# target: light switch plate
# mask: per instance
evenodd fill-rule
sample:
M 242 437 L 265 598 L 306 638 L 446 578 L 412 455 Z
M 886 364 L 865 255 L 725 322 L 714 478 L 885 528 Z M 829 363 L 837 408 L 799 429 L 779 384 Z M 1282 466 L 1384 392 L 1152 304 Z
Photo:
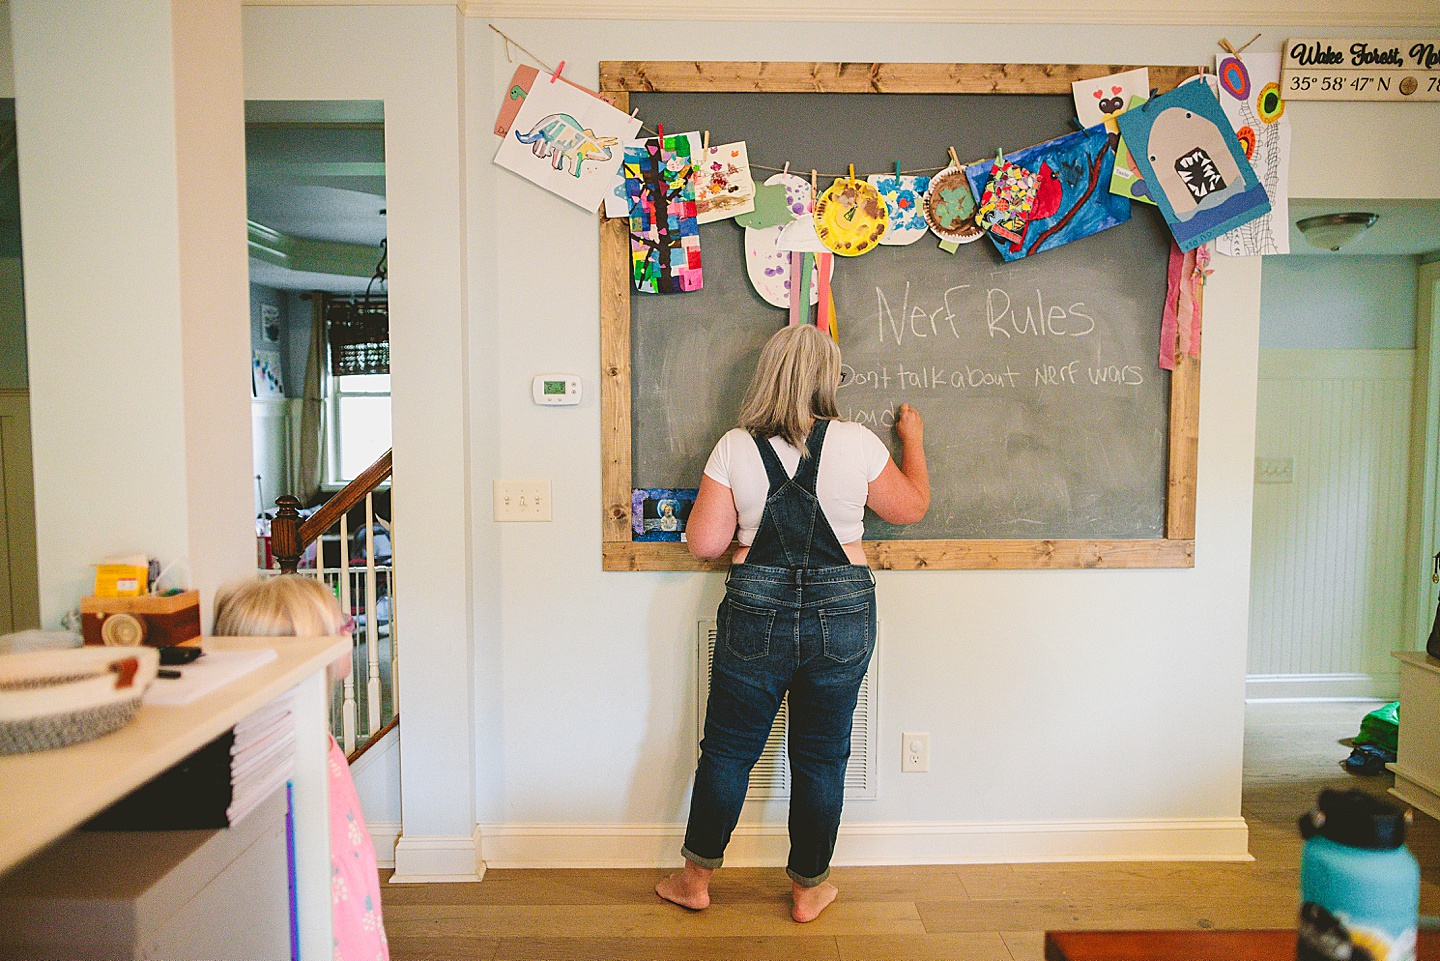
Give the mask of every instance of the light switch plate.
M 535 480 L 507 480 L 495 479 L 494 484 L 494 519 L 498 522 L 551 522 L 551 483 L 549 479 Z
M 1287 484 L 1294 482 L 1294 460 L 1290 457 L 1275 458 L 1257 457 L 1255 461 L 1255 483 Z

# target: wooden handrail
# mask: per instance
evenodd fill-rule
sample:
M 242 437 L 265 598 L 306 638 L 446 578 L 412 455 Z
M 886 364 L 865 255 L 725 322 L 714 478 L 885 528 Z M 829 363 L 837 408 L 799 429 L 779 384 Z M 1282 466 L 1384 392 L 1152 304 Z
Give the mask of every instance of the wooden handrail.
M 382 727 L 371 735 L 364 743 L 359 746 L 347 756 L 348 763 L 353 764 L 365 753 L 382 739 L 385 735 L 398 726 L 399 720 L 398 712 Z
M 292 495 L 283 495 L 277 499 L 277 513 L 271 524 L 271 543 L 272 551 L 283 573 L 295 573 L 301 556 L 308 545 L 339 521 L 340 517 L 359 504 L 367 495 L 392 475 L 392 450 L 387 450 L 373 463 L 311 515 L 302 521 L 299 515 L 300 501 Z

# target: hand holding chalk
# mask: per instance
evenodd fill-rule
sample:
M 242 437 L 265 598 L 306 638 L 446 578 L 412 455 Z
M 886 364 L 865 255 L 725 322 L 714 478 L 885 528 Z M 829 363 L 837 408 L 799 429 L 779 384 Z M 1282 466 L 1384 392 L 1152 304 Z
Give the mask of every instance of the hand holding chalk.
M 919 413 L 909 403 L 901 403 L 895 423 L 896 434 L 907 448 L 913 443 L 918 448 L 923 442 L 923 422 Z

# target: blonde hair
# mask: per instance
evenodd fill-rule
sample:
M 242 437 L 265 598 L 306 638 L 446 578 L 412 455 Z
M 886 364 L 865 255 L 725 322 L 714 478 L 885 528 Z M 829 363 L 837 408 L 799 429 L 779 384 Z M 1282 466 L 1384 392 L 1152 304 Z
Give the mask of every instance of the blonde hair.
M 218 636 L 287 636 L 320 637 L 340 634 L 345 620 L 334 597 L 325 586 L 309 576 L 290 574 L 254 580 L 222 589 L 216 596 L 214 634 Z
M 835 398 L 840 376 L 840 351 L 832 338 L 812 325 L 800 324 L 783 328 L 769 339 L 762 349 L 756 371 L 747 390 L 740 412 L 739 426 L 757 436 L 764 438 L 779 436 L 801 451 L 802 457 L 808 454 L 805 445 L 811 426 L 816 418 L 840 419 Z

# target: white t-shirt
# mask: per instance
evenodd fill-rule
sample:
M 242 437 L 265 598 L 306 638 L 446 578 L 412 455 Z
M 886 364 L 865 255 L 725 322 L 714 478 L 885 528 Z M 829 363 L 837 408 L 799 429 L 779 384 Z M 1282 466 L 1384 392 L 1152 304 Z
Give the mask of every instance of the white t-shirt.
M 864 510 L 869 483 L 879 477 L 891 457 L 883 442 L 869 428 L 853 422 L 831 421 L 826 432 L 815 489 L 824 514 L 841 545 L 862 539 Z M 723 435 L 710 456 L 703 474 L 732 490 L 739 521 L 738 539 L 743 546 L 752 544 L 760 523 L 770 485 L 763 461 L 752 436 L 737 426 Z M 793 477 L 800 463 L 801 451 L 777 436 L 769 440 L 787 474 Z

